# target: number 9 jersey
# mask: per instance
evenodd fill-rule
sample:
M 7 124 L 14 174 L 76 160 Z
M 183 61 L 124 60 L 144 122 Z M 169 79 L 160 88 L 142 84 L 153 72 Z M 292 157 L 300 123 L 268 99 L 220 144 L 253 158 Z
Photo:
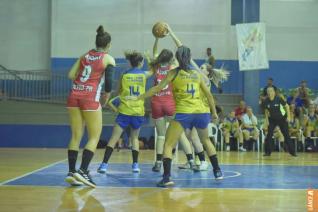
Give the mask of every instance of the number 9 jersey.
M 78 74 L 76 78 L 73 82 L 72 90 L 70 95 L 75 98 L 80 99 L 84 99 L 88 101 L 92 101 L 99 102 L 101 92 L 104 81 L 105 66 L 103 62 L 104 56 L 107 54 L 104 52 L 100 52 L 93 50 L 91 50 L 83 56 L 80 61 L 80 68 Z

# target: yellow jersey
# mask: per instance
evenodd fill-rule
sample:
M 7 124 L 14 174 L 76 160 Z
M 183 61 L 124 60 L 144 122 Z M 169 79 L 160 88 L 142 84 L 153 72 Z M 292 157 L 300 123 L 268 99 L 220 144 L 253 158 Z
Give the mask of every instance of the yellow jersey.
M 130 101 L 132 100 L 126 100 L 125 96 L 138 96 L 145 93 L 146 81 L 146 77 L 145 72 L 137 68 L 132 68 L 124 73 L 121 80 L 121 88 L 119 96 L 120 96 L 120 104 L 118 108 L 118 112 L 122 114 L 134 116 L 144 116 L 145 113 L 144 108 L 144 100 Z
M 194 113 L 205 113 L 203 103 L 200 92 L 201 93 L 202 92 L 200 88 L 201 75 L 195 70 L 189 70 L 187 71 L 180 69 L 177 72 L 176 76 L 172 82 L 173 92 L 174 97 L 176 105 L 176 113 L 185 113 L 189 114 Z

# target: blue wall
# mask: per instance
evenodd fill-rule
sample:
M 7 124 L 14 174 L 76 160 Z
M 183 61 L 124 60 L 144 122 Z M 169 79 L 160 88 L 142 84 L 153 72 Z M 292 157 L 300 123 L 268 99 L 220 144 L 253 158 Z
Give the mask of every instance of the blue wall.
M 71 137 L 71 131 L 69 125 L 24 125 L 20 124 L 18 125 L 0 125 L 0 132 L 1 138 L 0 147 L 26 147 L 49 148 L 67 148 L 68 144 Z M 154 134 L 154 128 L 150 126 L 145 126 L 141 128 L 140 137 L 144 137 L 148 139 Z M 112 126 L 104 126 L 101 137 L 102 140 L 109 140 L 112 132 Z M 85 133 L 81 143 L 81 148 L 85 145 L 87 141 L 87 133 Z
M 266 85 L 267 78 L 270 77 L 274 78 L 275 85 L 279 87 L 284 89 L 288 89 L 293 88 L 298 86 L 300 81 L 304 79 L 308 81 L 308 87 L 315 90 L 318 90 L 318 61 L 270 61 L 270 66 L 269 70 L 259 71 L 260 75 L 259 84 L 258 90 Z M 239 72 L 238 61 L 236 60 L 216 60 L 216 67 L 220 67 L 223 63 L 226 69 L 230 70 L 231 75 L 228 81 L 222 85 L 224 93 L 243 93 L 243 72 Z M 74 58 L 52 58 L 52 68 L 53 72 L 58 73 L 64 72 L 68 71 L 76 59 Z M 114 75 L 117 80 L 123 70 L 121 70 Z M 124 59 L 121 58 L 116 60 L 117 63 L 125 63 Z M 195 60 L 200 66 L 203 62 L 203 60 Z

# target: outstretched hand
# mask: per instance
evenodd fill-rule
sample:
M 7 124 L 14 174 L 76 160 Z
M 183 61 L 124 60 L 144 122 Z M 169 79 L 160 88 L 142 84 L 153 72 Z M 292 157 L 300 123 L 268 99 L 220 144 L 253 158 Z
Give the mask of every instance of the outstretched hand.
M 164 33 L 165 37 L 167 35 L 169 35 L 169 33 L 173 31 L 171 29 L 169 25 L 170 24 L 165 23 L 165 28 L 167 29 L 165 35 Z

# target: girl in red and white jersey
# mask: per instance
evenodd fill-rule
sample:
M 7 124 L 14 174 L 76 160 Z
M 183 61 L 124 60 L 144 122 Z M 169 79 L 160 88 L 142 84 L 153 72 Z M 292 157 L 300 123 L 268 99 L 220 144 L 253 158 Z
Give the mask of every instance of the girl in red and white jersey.
M 154 120 L 156 128 L 157 133 L 156 148 L 156 159 L 154 167 L 151 169 L 155 172 L 159 172 L 161 168 L 163 152 L 166 130 L 166 124 L 172 119 L 175 112 L 175 103 L 173 95 L 172 90 L 171 84 L 169 84 L 159 92 L 154 95 L 151 100 L 152 116 Z M 173 54 L 170 50 L 166 49 L 162 50 L 159 55 L 157 50 L 158 46 L 158 38 L 156 38 L 153 48 L 153 54 L 154 60 L 150 62 L 150 66 L 151 70 L 154 74 L 154 86 L 158 85 L 161 81 L 165 79 L 169 71 L 178 67 L 178 62 L 174 59 Z M 190 144 L 184 133 L 180 137 L 181 144 L 186 154 L 188 161 L 190 161 L 191 165 L 194 164 L 193 161 L 192 149 Z M 181 43 L 175 36 L 168 25 L 167 26 L 168 30 L 177 47 L 182 45 Z
M 103 26 L 99 26 L 97 30 L 96 41 L 95 39 L 96 48 L 89 51 L 78 59 L 71 69 L 68 75 L 73 82 L 72 88 L 67 101 L 67 107 L 69 112 L 72 135 L 68 148 L 68 152 L 69 172 L 65 180 L 72 185 L 78 185 L 85 184 L 94 187 L 96 186 L 89 174 L 88 167 L 93 156 L 102 131 L 102 114 L 100 102 L 99 102 L 103 84 L 105 83 L 105 93 L 104 100 L 106 103 L 112 88 L 112 74 L 115 63 L 114 58 L 107 53 L 110 47 L 111 37 L 109 33 L 104 31 Z M 85 124 L 88 132 L 88 141 L 83 151 L 82 158 L 81 168 L 76 171 L 75 167 L 80 144 L 84 131 Z

